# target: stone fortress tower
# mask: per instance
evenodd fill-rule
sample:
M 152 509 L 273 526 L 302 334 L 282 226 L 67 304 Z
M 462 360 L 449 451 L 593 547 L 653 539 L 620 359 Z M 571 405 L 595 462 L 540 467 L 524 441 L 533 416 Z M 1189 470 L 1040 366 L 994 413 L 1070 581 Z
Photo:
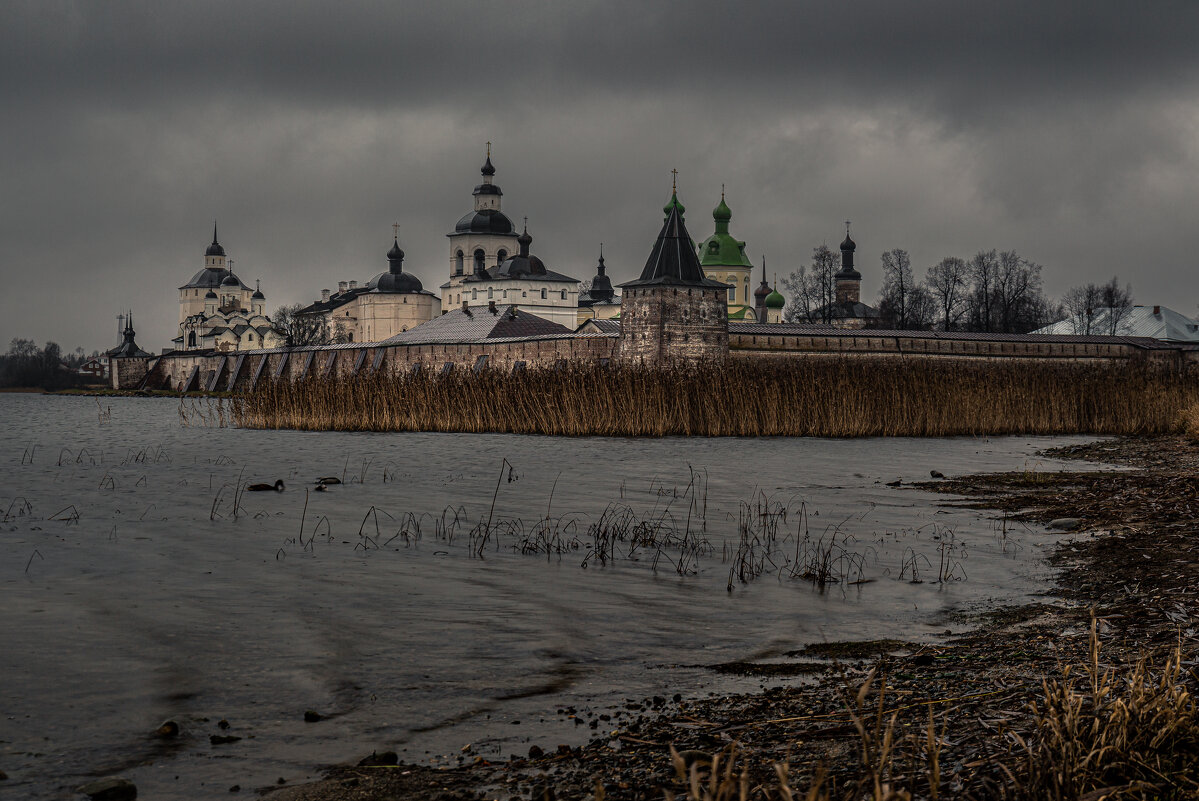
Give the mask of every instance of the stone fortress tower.
M 668 366 L 673 362 L 724 361 L 729 354 L 728 301 L 729 285 L 706 277 L 683 220 L 676 193 L 668 207 L 668 214 L 640 277 L 622 285 L 619 355 L 622 360 L 654 367 Z

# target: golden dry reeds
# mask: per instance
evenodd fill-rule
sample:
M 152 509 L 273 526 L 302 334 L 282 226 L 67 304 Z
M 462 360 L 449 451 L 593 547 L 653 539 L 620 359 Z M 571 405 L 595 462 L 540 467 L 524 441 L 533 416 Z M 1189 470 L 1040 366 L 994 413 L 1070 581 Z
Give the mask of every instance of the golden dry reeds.
M 1028 760 L 1026 772 L 1019 780 L 1022 797 L 1033 799 L 1143 799 L 1194 798 L 1199 796 L 1199 707 L 1193 694 L 1197 677 L 1178 645 L 1155 666 L 1146 653 L 1130 665 L 1108 666 L 1101 663 L 1097 625 L 1092 621 L 1089 661 L 1074 670 L 1066 667 L 1060 679 L 1044 681 L 1042 697 L 1031 704 L 1037 730 L 1025 747 Z
M 1184 434 L 1189 441 L 1199 443 L 1199 403 L 1195 403 L 1183 409 L 1181 423 Z
M 936 436 L 1014 434 L 1157 434 L 1178 432 L 1184 427 L 1180 411 L 1199 404 L 1199 371 L 1146 363 L 956 362 L 922 360 L 844 358 L 840 359 L 736 359 L 728 363 L 657 370 L 625 365 L 575 364 L 552 370 L 455 372 L 373 373 L 358 377 L 271 382 L 233 400 L 233 417 L 241 427 L 309 430 L 495 432 L 574 436 Z

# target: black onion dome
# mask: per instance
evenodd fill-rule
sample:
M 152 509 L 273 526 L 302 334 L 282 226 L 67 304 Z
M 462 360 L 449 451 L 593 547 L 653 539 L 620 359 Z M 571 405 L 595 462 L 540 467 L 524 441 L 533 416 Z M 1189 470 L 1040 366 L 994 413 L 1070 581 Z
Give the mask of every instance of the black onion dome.
M 232 272 L 228 272 L 221 283 L 221 287 L 233 287 L 240 286 L 240 281 Z
M 256 291 L 252 295 L 252 299 L 261 300 L 265 300 L 265 296 L 260 289 L 256 289 Z
M 393 242 L 393 246 L 386 255 L 389 261 L 393 261 L 397 260 L 401 261 L 404 259 L 405 255 L 404 251 L 398 246 L 398 238 Z
M 383 293 L 418 293 L 423 291 L 423 284 L 415 275 L 405 272 L 386 272 L 377 276 L 368 283 L 368 289 Z
M 491 209 L 471 212 L 462 217 L 455 226 L 455 233 L 506 234 L 514 234 L 514 226 L 510 219 L 500 211 Z
M 854 253 L 856 250 L 856 244 L 851 238 L 849 234 L 849 224 L 847 221 L 846 226 L 846 238 L 840 245 L 842 265 L 836 276 L 846 280 L 861 280 L 861 275 L 854 269 Z
M 210 289 L 205 295 L 205 299 L 216 300 L 218 297 L 216 293 Z
M 530 254 L 530 247 L 533 237 L 527 232 L 527 225 L 522 234 L 517 237 L 519 248 L 518 254 L 510 257 L 501 264 L 495 272 L 496 276 L 504 276 L 512 278 L 527 275 L 547 275 L 547 269 L 543 261 L 538 257 Z
M 485 163 L 481 169 L 481 175 L 490 177 L 495 175 L 496 170 L 491 161 L 488 154 Z

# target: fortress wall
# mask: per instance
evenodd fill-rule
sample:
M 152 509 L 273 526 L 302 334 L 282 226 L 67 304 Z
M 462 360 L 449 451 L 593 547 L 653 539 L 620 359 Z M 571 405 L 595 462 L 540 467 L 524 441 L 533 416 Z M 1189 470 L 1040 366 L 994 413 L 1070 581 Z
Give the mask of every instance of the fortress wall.
M 1148 349 L 1118 341 L 1109 343 L 1053 342 L 1026 340 L 968 338 L 958 339 L 872 335 L 867 331 L 841 336 L 798 334 L 772 335 L 730 334 L 730 355 L 740 358 L 788 355 L 794 356 L 837 355 L 924 357 L 934 358 L 1068 360 L 1116 360 L 1145 359 L 1155 361 L 1196 361 L 1199 354 L 1170 348 Z
M 229 354 L 176 353 L 162 356 L 152 370 L 147 384 L 149 388 L 179 391 L 196 371 L 196 379 L 191 388 L 202 390 L 210 385 L 213 375 L 220 370 L 215 389 L 224 392 L 240 357 L 244 357 L 234 385 L 234 391 L 248 391 L 257 373 L 259 384 L 279 377 L 296 382 L 302 377 L 349 376 L 371 372 L 378 350 L 384 350 L 378 369 L 394 373 L 406 372 L 419 364 L 422 369 L 439 370 L 447 363 L 452 363 L 456 369 L 473 368 L 480 356 L 487 356 L 487 369 L 511 370 L 517 362 L 524 362 L 528 368 L 553 366 L 560 361 L 584 362 L 616 358 L 618 339 L 609 335 L 552 339 L 452 344 L 395 345 L 328 348 L 282 352 L 245 351 Z M 124 374 L 122 388 L 137 387 L 146 373 L 146 360 L 140 360 L 140 367 L 130 366 Z
M 379 347 L 384 353 L 378 369 L 399 374 L 420 365 L 422 369 L 439 371 L 449 362 L 457 369 L 473 369 L 480 356 L 487 356 L 486 368 L 510 371 L 518 361 L 530 368 L 552 367 L 559 362 L 592 362 L 602 359 L 619 359 L 620 340 L 613 336 L 584 336 L 563 338 L 451 344 L 368 345 L 283 352 L 244 351 L 240 353 L 207 355 L 184 353 L 163 355 L 151 366 L 147 387 L 178 391 L 196 370 L 195 390 L 207 388 L 215 371 L 221 369 L 215 388 L 224 392 L 240 355 L 244 358 L 233 389 L 247 391 L 265 359 L 258 382 L 270 381 L 276 376 L 294 381 L 302 377 L 348 376 L 367 373 L 373 368 Z M 729 356 L 740 359 L 790 357 L 824 358 L 853 356 L 982 360 L 1031 360 L 1114 361 L 1139 360 L 1182 365 L 1199 361 L 1199 352 L 1172 348 L 1142 348 L 1126 342 L 1051 342 L 1014 339 L 956 339 L 873 335 L 866 331 L 843 335 L 807 334 L 758 335 L 738 333 L 729 335 Z M 120 388 L 136 388 L 153 360 L 114 360 L 113 385 Z M 635 347 L 629 357 L 640 360 L 641 355 Z M 672 341 L 670 352 L 684 344 Z

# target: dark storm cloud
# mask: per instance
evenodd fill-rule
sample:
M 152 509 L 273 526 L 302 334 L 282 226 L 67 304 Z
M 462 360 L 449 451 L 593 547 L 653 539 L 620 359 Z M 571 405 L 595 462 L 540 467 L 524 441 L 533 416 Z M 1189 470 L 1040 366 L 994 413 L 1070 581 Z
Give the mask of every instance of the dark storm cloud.
M 0 7 L 0 145 L 7 155 L 0 196 L 5 277 L 39 276 L 7 300 L 3 334 L 105 347 L 116 309 L 134 304 L 155 348 L 173 335 L 175 288 L 194 272 L 213 215 L 246 278 L 262 277 L 270 305 L 307 299 L 343 277 L 364 280 L 381 268 L 392 221 L 399 218 L 410 267 L 431 287 L 441 282 L 448 262 L 443 234 L 468 207 L 484 140 L 493 140 L 506 211 L 529 218 L 537 252 L 565 272 L 588 279 L 600 240 L 618 281 L 640 269 L 676 166 L 693 235 L 706 236 L 721 183 L 727 183 L 736 233 L 782 274 L 807 258 L 816 243 L 839 240 L 843 218 L 855 219 L 869 294 L 877 290 L 877 253 L 906 246 L 919 265 L 986 247 L 1016 247 L 1045 265 L 1048 290 L 1121 272 L 1149 303 L 1165 298 L 1192 314 L 1199 281 L 1189 278 L 1189 255 L 1199 248 L 1188 221 L 1199 199 L 1194 31 L 1199 29 L 1199 3 L 739 3 L 486 2 L 392 3 L 59 3 L 40 1 Z M 51 319 L 37 312 L 60 297 L 66 316 Z M 1173 241 L 1171 252 L 1150 254 L 1151 242 Z
M 67 101 L 105 104 L 183 102 L 243 95 L 289 102 L 373 107 L 394 102 L 447 102 L 509 93 L 519 102 L 544 91 L 613 92 L 732 91 L 749 95 L 790 89 L 809 99 L 845 92 L 859 100 L 902 93 L 919 103 L 966 112 L 1130 91 L 1160 93 L 1186 85 L 1195 77 L 1193 33 L 1199 26 L 1199 6 L 1188 2 L 1126 3 L 962 2 L 774 3 L 687 2 L 679 3 L 553 2 L 333 3 L 58 4 L 39 1 L 7 9 L 0 58 L 5 75 L 16 76 L 13 92 L 35 105 Z

